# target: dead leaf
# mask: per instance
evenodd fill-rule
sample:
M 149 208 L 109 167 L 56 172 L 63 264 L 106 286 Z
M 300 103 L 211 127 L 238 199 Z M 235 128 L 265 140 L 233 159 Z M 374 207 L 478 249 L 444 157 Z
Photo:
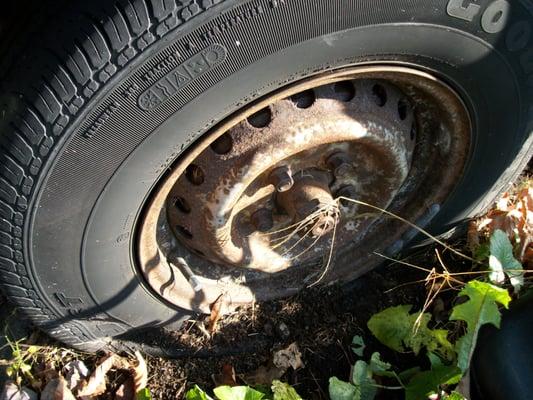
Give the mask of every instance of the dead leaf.
M 6 381 L 0 393 L 0 400 L 37 400 L 38 396 L 36 392 L 24 387 L 20 388 L 12 381 Z
M 99 395 L 104 393 L 106 390 L 106 375 L 109 370 L 113 367 L 117 357 L 115 354 L 111 354 L 103 359 L 99 365 L 95 369 L 90 376 L 88 380 L 84 383 L 79 391 L 78 390 L 77 396 L 83 400 L 89 400 Z
M 59 374 L 54 363 L 50 362 L 45 362 L 47 363 L 41 364 L 39 365 L 37 371 L 35 375 L 39 378 L 44 381 L 44 385 L 50 381 L 59 377 Z
M 77 389 L 89 375 L 89 371 L 85 364 L 80 360 L 73 360 L 68 363 L 64 366 L 63 371 L 68 388 L 72 391 Z
M 298 347 L 297 343 L 293 342 L 286 348 L 278 351 L 274 353 L 273 358 L 273 363 L 278 367 L 287 369 L 291 367 L 295 370 L 304 367 L 304 365 L 301 358 L 301 354 Z
M 128 379 L 122 383 L 116 391 L 115 394 L 114 399 L 117 400 L 135 400 L 136 396 L 135 386 L 133 377 L 128 377 Z
M 530 250 L 533 245 L 533 188 L 531 186 L 532 179 L 527 182 L 529 186 L 515 193 L 505 193 L 502 197 L 486 215 L 470 223 L 468 231 L 468 244 L 474 253 L 483 239 L 486 242 L 490 240 L 491 235 L 498 229 L 504 231 L 508 236 L 515 249 L 515 256 L 523 265 L 529 269 L 529 265 L 533 262 L 533 252 Z
M 76 400 L 76 399 L 68 387 L 67 382 L 63 377 L 60 376 L 56 379 L 54 379 L 49 382 L 48 383 L 43 390 L 40 397 L 41 400 Z
M 137 393 L 142 389 L 146 388 L 148 379 L 148 374 L 146 362 L 140 352 L 135 350 L 135 356 L 137 360 L 137 364 L 131 368 L 134 384 L 135 393 Z
M 236 377 L 235 371 L 233 366 L 229 364 L 225 364 L 222 366 L 222 370 L 220 374 L 212 374 L 212 378 L 216 386 L 237 386 Z
M 297 344 L 295 341 L 284 349 L 274 352 L 272 358 L 266 366 L 262 366 L 252 373 L 247 375 L 243 376 L 243 380 L 250 385 L 270 385 L 273 381 L 281 378 L 286 372 L 290 368 L 296 369 L 304 367 L 299 349 Z
M 229 299 L 226 293 L 224 293 L 219 296 L 211 306 L 211 311 L 208 328 L 209 333 L 212 334 L 216 331 L 218 322 L 222 316 L 226 311 L 229 304 Z
M 479 246 L 480 244 L 480 240 L 479 229 L 477 224 L 476 221 L 470 221 L 469 226 L 468 224 L 467 241 L 468 245 L 471 252 L 474 253 Z
M 257 385 L 269 385 L 275 380 L 279 380 L 285 373 L 287 369 L 283 369 L 275 366 L 271 360 L 268 365 L 264 366 L 260 366 L 257 370 L 249 374 L 242 376 L 243 381 L 248 385 L 252 386 Z

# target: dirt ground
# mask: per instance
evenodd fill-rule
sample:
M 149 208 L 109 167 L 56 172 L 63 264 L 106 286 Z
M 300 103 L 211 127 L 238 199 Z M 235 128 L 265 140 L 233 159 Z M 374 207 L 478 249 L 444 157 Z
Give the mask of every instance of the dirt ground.
M 249 384 L 249 378 L 259 367 L 268 365 L 274 352 L 296 343 L 302 355 L 303 366 L 296 370 L 290 369 L 280 378 L 293 386 L 304 399 L 328 399 L 328 379 L 333 376 L 349 381 L 350 369 L 357 359 L 350 346 L 354 335 L 362 335 L 366 343 L 365 359 L 378 350 L 383 359 L 401 370 L 417 365 L 422 366 L 428 361 L 409 354 L 400 354 L 389 350 L 374 339 L 366 327 L 367 320 L 374 314 L 388 307 L 401 304 L 412 304 L 414 309 L 421 309 L 427 294 L 424 283 L 427 273 L 407 266 L 386 261 L 382 266 L 347 285 L 308 289 L 289 299 L 255 304 L 222 317 L 214 334 L 209 338 L 204 327 L 208 322 L 209 316 L 187 321 L 178 329 L 151 329 L 136 335 L 154 349 L 162 349 L 181 356 L 173 359 L 146 355 L 148 367 L 148 386 L 154 399 L 181 399 L 189 388 L 196 384 L 208 391 L 220 384 L 219 375 L 225 370 L 234 369 L 238 384 Z M 32 344 L 51 344 L 45 335 L 35 335 L 15 313 L 5 300 L 0 299 L 0 319 L 9 329 L 3 332 L 15 339 L 32 335 Z M 430 269 L 438 264 L 433 247 L 424 247 L 412 252 L 404 261 Z M 450 303 L 457 293 L 452 291 L 443 293 L 433 304 L 432 312 L 435 320 L 447 321 L 447 315 L 438 316 L 452 308 Z M 444 263 L 450 272 L 472 269 L 472 264 L 440 247 Z M 464 238 L 448 244 L 464 252 L 468 252 Z M 113 388 L 117 388 L 120 376 L 102 398 L 113 399 Z M 98 361 L 93 355 L 84 359 L 90 369 Z M 395 399 L 395 391 L 389 391 L 377 398 Z M 10 358 L 8 348 L 3 345 L 0 358 Z
M 189 388 L 196 384 L 206 390 L 211 390 L 217 385 L 216 378 L 225 368 L 234 367 L 238 383 L 246 384 L 249 375 L 254 373 L 260 366 L 268 365 L 273 353 L 295 342 L 302 355 L 303 367 L 296 370 L 289 369 L 280 380 L 290 383 L 304 399 L 327 399 L 328 379 L 333 376 L 348 381 L 350 369 L 357 359 L 349 346 L 354 335 L 362 335 L 367 345 L 365 355 L 378 350 L 385 360 L 400 368 L 421 365 L 424 361 L 409 355 L 402 355 L 389 350 L 374 339 L 366 327 L 367 320 L 374 314 L 390 306 L 401 304 L 410 304 L 420 310 L 426 295 L 425 285 L 418 282 L 426 277 L 426 273 L 398 264 L 388 263 L 347 285 L 310 289 L 288 299 L 257 304 L 222 317 L 215 333 L 210 339 L 199 326 L 207 322 L 209 317 L 187 321 L 179 330 L 163 329 L 154 329 L 142 332 L 139 337 L 150 346 L 160 347 L 182 355 L 178 358 L 171 359 L 146 355 L 149 376 L 148 386 L 154 399 L 181 399 Z M 33 331 L 19 319 L 11 307 L 2 300 L 0 311 L 2 320 L 9 322 L 9 335 L 13 338 L 28 337 Z M 436 262 L 433 249 L 426 247 L 410 255 L 408 261 L 414 264 L 431 268 Z M 461 262 L 443 251 L 449 270 L 459 270 L 464 267 Z M 46 335 L 33 333 L 32 342 L 36 344 L 51 344 Z M 9 358 L 9 349 L 5 346 L 0 358 Z M 97 361 L 89 356 L 85 361 L 89 367 Z M 100 398 L 113 399 L 112 390 Z M 390 391 L 386 393 L 386 399 L 394 399 Z
M 400 367 L 421 362 L 390 351 L 373 339 L 366 328 L 367 321 L 373 314 L 393 305 L 411 304 L 420 309 L 427 293 L 423 284 L 409 284 L 425 278 L 425 273 L 398 264 L 385 265 L 344 287 L 334 286 L 325 288 L 308 290 L 288 299 L 260 304 L 236 312 L 223 318 L 215 335 L 210 340 L 198 326 L 202 321 L 189 321 L 178 331 L 158 331 L 146 332 L 145 340 L 169 348 L 179 348 L 190 354 L 180 359 L 148 358 L 150 376 L 148 385 L 154 398 L 163 399 L 179 398 L 191 385 L 196 384 L 205 389 L 212 389 L 215 385 L 214 378 L 228 365 L 234 367 L 238 382 L 245 384 L 247 380 L 246 376 L 262 365 L 267 365 L 273 352 L 296 342 L 302 354 L 304 367 L 297 370 L 289 370 L 281 379 L 294 386 L 302 397 L 308 399 L 327 399 L 328 378 L 335 376 L 347 380 L 356 358 L 350 348 L 353 335 L 362 335 L 366 341 L 368 354 L 375 350 L 380 352 L 386 360 Z M 421 253 L 412 255 L 410 261 L 419 265 L 429 266 L 435 263 L 432 251 L 426 248 Z M 457 265 L 449 267 L 461 269 L 460 261 L 449 259 Z M 217 356 L 206 357 L 208 353 Z M 389 391 L 387 398 L 392 399 Z

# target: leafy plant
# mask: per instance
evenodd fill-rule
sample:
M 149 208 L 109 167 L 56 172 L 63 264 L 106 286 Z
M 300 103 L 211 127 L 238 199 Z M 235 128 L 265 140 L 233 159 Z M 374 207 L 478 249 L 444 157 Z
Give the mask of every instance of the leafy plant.
M 513 251 L 513 247 L 506 233 L 498 229 L 491 235 L 490 242 L 490 246 L 489 267 L 491 272 L 489 276 L 492 282 L 504 283 L 506 275 L 509 279 L 511 284 L 517 293 L 523 285 L 524 281 L 524 274 L 522 265 L 514 256 Z
M 219 400 L 302 400 L 300 396 L 297 394 L 296 390 L 286 383 L 274 380 L 270 389 L 270 391 L 264 392 L 249 386 L 220 386 L 214 389 L 215 398 Z M 214 399 L 199 387 L 196 385 L 186 393 L 186 400 L 212 400 Z
M 373 316 L 368 323 L 369 329 L 378 340 L 389 348 L 399 352 L 411 351 L 418 355 L 424 348 L 432 368 L 423 371 L 418 368 L 413 368 L 399 373 L 395 372 L 391 365 L 381 360 L 379 353 L 373 353 L 368 362 L 359 359 L 353 367 L 349 383 L 342 381 L 335 377 L 330 378 L 329 393 L 332 400 L 372 400 L 379 389 L 393 390 L 404 389 L 406 400 L 415 400 L 426 399 L 429 395 L 437 393 L 444 399 L 459 400 L 463 398 L 459 393 L 452 392 L 448 396 L 441 388 L 457 384 L 468 369 L 481 325 L 492 324 L 499 328 L 501 316 L 498 306 L 508 307 L 511 298 L 506 290 L 484 282 L 474 280 L 467 283 L 458 296 L 468 296 L 468 301 L 453 307 L 450 321 L 463 321 L 467 324 L 465 334 L 453 343 L 448 340 L 449 332 L 444 329 L 432 329 L 428 327 L 432 316 L 427 313 L 411 313 L 412 305 L 402 305 L 388 308 Z M 362 354 L 363 344 L 359 338 L 354 341 L 356 354 Z M 378 378 L 393 381 L 391 385 L 378 384 Z
M 507 308 L 511 298 L 506 290 L 487 283 L 476 281 L 470 281 L 458 295 L 464 295 L 469 297 L 468 301 L 453 308 L 450 320 L 461 320 L 467 322 L 467 329 L 465 335 L 456 342 L 455 348 L 458 355 L 457 365 L 464 372 L 468 369 L 476 343 L 478 334 L 482 325 L 487 324 L 491 324 L 499 328 L 501 319 L 501 315 L 497 305 L 500 304 Z
M 430 313 L 410 313 L 412 305 L 402 305 L 389 308 L 373 316 L 368 323 L 368 327 L 372 333 L 377 339 L 388 347 L 398 352 L 405 352 L 408 348 L 418 355 L 421 349 L 425 347 L 428 352 L 435 353 L 447 361 L 453 361 L 455 356 L 453 346 L 447 339 L 448 331 L 443 329 L 431 329 L 427 326 L 431 319 Z
M 35 380 L 32 374 L 32 367 L 35 361 L 36 356 L 39 349 L 37 346 L 22 346 L 21 344 L 22 340 L 14 341 L 10 340 L 7 336 L 5 338 L 12 351 L 12 358 L 9 360 L 0 360 L 0 365 L 6 365 L 6 375 L 15 381 L 17 385 L 21 385 L 23 379 L 33 382 Z
M 366 347 L 363 338 L 359 335 L 357 335 L 353 337 L 352 342 L 352 350 L 357 356 L 362 357 L 365 347 Z
M 136 393 L 136 400 L 152 400 L 152 396 L 150 391 L 148 388 L 144 388 L 142 389 Z

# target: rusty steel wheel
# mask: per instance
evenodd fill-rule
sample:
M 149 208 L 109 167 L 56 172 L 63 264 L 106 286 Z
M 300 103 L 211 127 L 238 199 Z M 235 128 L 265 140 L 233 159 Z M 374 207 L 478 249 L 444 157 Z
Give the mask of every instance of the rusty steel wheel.
M 232 306 L 290 295 L 308 287 L 351 281 L 417 241 L 416 231 L 390 214 L 412 221 L 435 235 L 449 234 L 485 209 L 523 169 L 533 152 L 533 70 L 531 49 L 533 42 L 533 8 L 525 0 L 90 0 L 31 0 L 5 3 L 0 18 L 0 289 L 28 319 L 58 340 L 83 350 L 116 349 L 122 342 L 148 344 L 141 328 L 175 328 L 208 308 L 222 294 Z
M 138 251 L 140 267 L 148 283 L 158 295 L 177 306 L 196 311 L 209 312 L 210 305 L 223 293 L 233 306 L 290 295 L 305 287 L 354 279 L 381 261 L 375 252 L 397 252 L 414 236 L 412 228 L 362 204 L 394 212 L 409 220 L 426 225 L 438 211 L 463 172 L 470 145 L 471 121 L 464 104 L 450 87 L 430 74 L 407 68 L 388 66 L 348 68 L 317 75 L 277 91 L 238 111 L 216 127 L 177 161 L 153 195 L 140 224 Z

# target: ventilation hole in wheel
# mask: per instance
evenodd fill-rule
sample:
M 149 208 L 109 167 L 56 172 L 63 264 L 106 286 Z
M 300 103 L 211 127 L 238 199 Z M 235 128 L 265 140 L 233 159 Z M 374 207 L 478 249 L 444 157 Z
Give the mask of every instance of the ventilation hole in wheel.
M 192 233 L 186 228 L 180 225 L 179 224 L 176 228 L 177 232 L 182 236 L 187 239 L 192 239 L 193 237 Z
M 341 81 L 343 82 L 338 82 L 333 85 L 333 88 L 335 92 L 339 97 L 341 100 L 347 102 L 352 100 L 355 96 L 356 92 L 355 88 L 351 82 L 349 81 Z
M 216 153 L 221 155 L 229 153 L 231 151 L 233 143 L 231 136 L 227 133 L 225 133 L 216 139 L 210 146 L 212 150 Z
M 381 107 L 382 107 L 386 104 L 387 100 L 387 93 L 385 89 L 382 85 L 378 84 L 375 84 L 372 89 L 372 92 L 375 98 L 376 104 Z
M 405 99 L 400 99 L 398 103 L 398 111 L 399 117 L 402 121 L 406 119 L 407 117 L 408 109 L 408 105 Z
M 503 16 L 504 15 L 503 11 L 499 11 L 493 16 L 492 21 L 493 24 L 497 24 Z
M 185 213 L 189 213 L 191 212 L 191 208 L 187 201 L 183 198 L 181 197 L 177 197 L 174 203 L 176 208 L 182 212 Z
M 185 175 L 188 181 L 195 185 L 200 185 L 204 182 L 205 178 L 205 177 L 204 173 L 200 167 L 194 164 L 191 164 L 186 168 Z
M 316 101 L 316 97 L 314 91 L 312 90 L 308 90 L 301 92 L 291 96 L 291 100 L 296 106 L 297 107 L 301 109 L 305 109 L 311 107 L 314 103 Z
M 414 125 L 413 125 L 410 132 L 410 137 L 411 141 L 415 140 L 416 136 L 416 130 Z
M 267 126 L 270 122 L 272 118 L 272 114 L 270 109 L 268 108 L 264 108 L 249 117 L 248 116 L 248 121 L 253 127 L 258 128 L 262 128 Z

